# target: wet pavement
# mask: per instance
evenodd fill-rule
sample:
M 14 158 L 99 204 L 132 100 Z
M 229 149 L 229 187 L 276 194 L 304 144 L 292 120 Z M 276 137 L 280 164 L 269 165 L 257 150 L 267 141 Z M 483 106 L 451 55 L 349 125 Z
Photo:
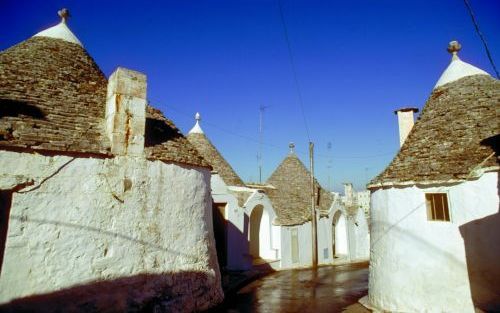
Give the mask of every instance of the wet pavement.
M 355 264 L 319 267 L 316 271 L 311 269 L 289 270 L 276 272 L 261 278 L 245 286 L 234 293 L 228 295 L 224 303 L 210 312 L 284 312 L 289 313 L 298 312 L 341 312 L 350 305 L 355 303 L 362 297 L 367 294 L 368 286 L 368 262 Z

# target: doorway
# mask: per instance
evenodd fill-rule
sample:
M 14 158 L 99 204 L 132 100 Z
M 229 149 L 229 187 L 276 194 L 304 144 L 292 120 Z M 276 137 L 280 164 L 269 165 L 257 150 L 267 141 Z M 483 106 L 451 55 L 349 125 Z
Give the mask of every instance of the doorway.
M 333 257 L 336 258 L 343 257 L 347 256 L 348 252 L 347 227 L 346 219 L 344 213 L 343 215 L 341 211 L 337 211 L 333 217 L 332 226 L 332 245 Z
M 250 223 L 249 246 L 249 252 L 253 259 L 257 259 L 261 256 L 261 251 L 260 247 L 261 243 L 260 237 L 261 231 L 261 226 L 263 211 L 263 206 L 259 205 L 252 210 L 250 217 Z
M 217 255 L 219 267 L 222 271 L 227 265 L 227 222 L 225 214 L 226 203 L 213 203 L 212 207 L 214 236 L 215 240 Z

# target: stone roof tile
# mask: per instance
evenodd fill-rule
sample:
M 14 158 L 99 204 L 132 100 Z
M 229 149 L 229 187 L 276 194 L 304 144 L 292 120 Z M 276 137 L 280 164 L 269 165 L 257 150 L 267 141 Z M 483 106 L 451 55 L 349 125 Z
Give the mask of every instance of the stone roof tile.
M 187 136 L 188 141 L 196 148 L 201 155 L 213 168 L 221 177 L 228 186 L 246 186 L 241 179 L 230 165 L 216 148 L 210 141 L 203 132 L 190 132 Z
M 104 124 L 107 86 L 107 79 L 92 58 L 80 45 L 60 39 L 39 36 L 35 36 L 0 53 L 0 149 L 8 150 L 12 149 L 45 152 L 60 154 L 90 154 L 110 157 L 110 143 L 104 132 Z M 148 158 L 171 162 L 205 167 L 209 166 L 173 124 L 158 111 L 148 106 L 146 124 L 145 153 Z
M 266 183 L 275 188 L 268 188 L 264 187 L 272 203 L 277 215 L 276 223 L 284 226 L 299 225 L 311 220 L 311 200 L 310 173 L 298 158 L 295 153 L 290 153 L 272 174 Z M 316 206 L 322 215 L 326 215 L 331 206 L 333 201 L 333 197 L 331 193 L 323 189 L 319 183 L 315 180 Z

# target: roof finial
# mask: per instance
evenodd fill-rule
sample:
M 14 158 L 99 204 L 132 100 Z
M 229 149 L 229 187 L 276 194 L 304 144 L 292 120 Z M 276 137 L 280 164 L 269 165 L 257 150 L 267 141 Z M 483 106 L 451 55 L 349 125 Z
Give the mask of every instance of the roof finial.
M 69 10 L 65 8 L 64 8 L 58 11 L 58 15 L 60 16 L 62 20 L 61 21 L 65 24 L 70 16 Z
M 290 153 L 293 154 L 294 152 L 295 144 L 292 142 L 289 143 Z
M 200 126 L 201 116 L 199 112 L 198 111 L 195 115 L 195 118 L 196 122 L 194 126 L 189 132 L 189 134 L 195 133 L 202 134 L 204 133 Z
M 461 49 L 461 45 L 458 41 L 454 40 L 455 41 L 451 41 L 448 46 L 447 51 L 452 54 L 452 58 L 453 60 L 458 59 L 458 55 L 457 54 Z

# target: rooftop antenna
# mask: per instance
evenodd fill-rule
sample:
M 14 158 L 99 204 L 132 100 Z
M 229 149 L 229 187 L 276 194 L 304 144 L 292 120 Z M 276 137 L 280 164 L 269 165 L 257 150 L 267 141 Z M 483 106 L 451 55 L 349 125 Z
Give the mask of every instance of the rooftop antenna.
M 262 161 L 262 156 L 263 136 L 263 116 L 265 109 L 269 108 L 271 106 L 268 106 L 260 105 L 259 110 L 259 151 L 257 157 L 258 161 L 259 173 L 259 183 L 262 184 L 262 166 L 263 168 Z

